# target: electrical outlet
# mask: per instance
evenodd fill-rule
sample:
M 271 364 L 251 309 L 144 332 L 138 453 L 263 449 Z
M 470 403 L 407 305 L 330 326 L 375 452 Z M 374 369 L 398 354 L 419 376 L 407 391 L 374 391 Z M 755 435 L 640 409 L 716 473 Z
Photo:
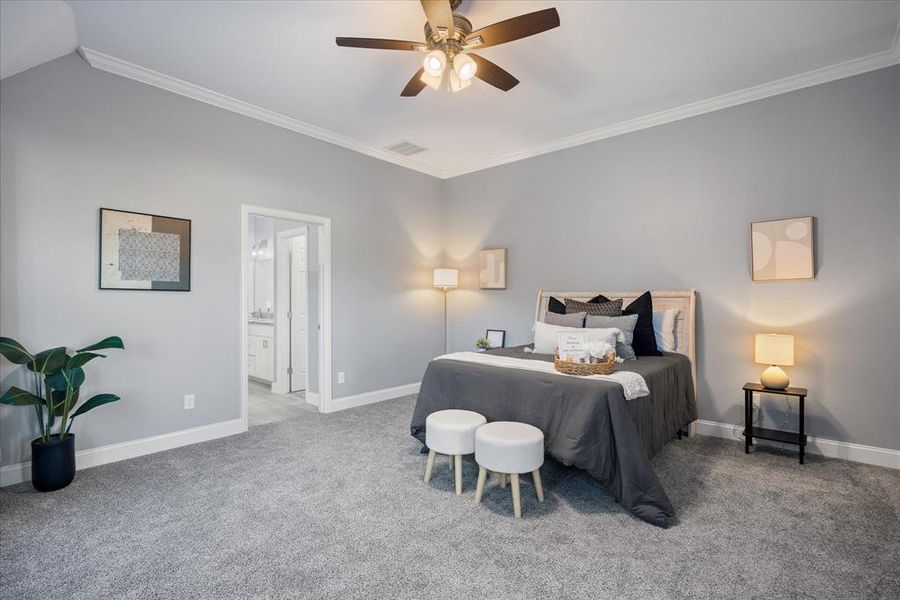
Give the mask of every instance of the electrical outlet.
M 338 384 L 344 384 L 346 380 L 345 373 L 346 372 L 340 371 L 339 371 L 337 375 L 337 380 Z
M 189 410 L 194 409 L 195 405 L 195 394 L 188 394 L 184 396 L 184 409 Z

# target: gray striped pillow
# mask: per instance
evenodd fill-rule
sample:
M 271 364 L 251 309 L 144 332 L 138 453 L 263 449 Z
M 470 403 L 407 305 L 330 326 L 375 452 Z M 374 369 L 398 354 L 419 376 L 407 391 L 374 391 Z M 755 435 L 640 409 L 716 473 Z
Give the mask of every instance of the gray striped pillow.
M 582 302 L 566 298 L 565 300 L 566 314 L 572 313 L 583 312 L 590 316 L 622 316 L 622 300 L 618 299 L 602 303 Z

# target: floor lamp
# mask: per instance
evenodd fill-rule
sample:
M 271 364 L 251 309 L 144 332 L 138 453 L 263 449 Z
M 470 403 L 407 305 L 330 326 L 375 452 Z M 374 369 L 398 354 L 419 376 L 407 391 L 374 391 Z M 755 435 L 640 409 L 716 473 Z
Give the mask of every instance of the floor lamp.
M 438 268 L 433 270 L 433 287 L 441 289 L 443 293 L 444 305 L 443 335 L 444 349 L 444 353 L 447 354 L 447 294 L 449 290 L 458 287 L 458 269 Z

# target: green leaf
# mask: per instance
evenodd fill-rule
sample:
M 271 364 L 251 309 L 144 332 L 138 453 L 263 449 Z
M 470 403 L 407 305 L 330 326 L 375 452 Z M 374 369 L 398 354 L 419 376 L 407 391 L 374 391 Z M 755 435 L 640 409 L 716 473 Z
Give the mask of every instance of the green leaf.
M 121 398 L 112 394 L 98 394 L 89 399 L 76 410 L 71 416 L 72 419 L 93 409 L 104 404 L 117 401 Z
M 79 353 L 97 350 L 114 348 L 117 349 L 124 349 L 124 344 L 120 337 L 116 336 L 112 336 L 104 339 L 97 343 L 78 350 Z
M 54 390 L 65 390 L 69 387 L 73 388 L 77 388 L 81 386 L 85 379 L 85 373 L 81 367 L 76 367 L 73 369 L 61 369 L 46 378 L 48 385 Z
M 21 406 L 28 405 L 43 404 L 43 399 L 27 391 L 14 386 L 0 397 L 0 403 L 8 405 L 17 405 Z
M 18 365 L 33 363 L 34 357 L 20 343 L 10 338 L 4 337 L 0 337 L 0 355 L 4 356 L 11 362 Z
M 51 393 L 52 402 L 53 404 L 52 415 L 62 417 L 65 410 L 65 402 L 66 390 L 59 391 L 55 390 Z M 69 408 L 76 405 L 80 394 L 80 388 L 75 388 L 72 395 Z
M 30 370 L 47 375 L 62 368 L 65 364 L 67 359 L 66 347 L 58 347 L 43 351 L 34 356 L 34 361 L 27 366 Z
M 77 367 L 81 367 L 94 358 L 105 358 L 106 355 L 90 352 L 79 352 L 73 356 L 69 357 L 65 365 L 66 369 L 73 369 Z

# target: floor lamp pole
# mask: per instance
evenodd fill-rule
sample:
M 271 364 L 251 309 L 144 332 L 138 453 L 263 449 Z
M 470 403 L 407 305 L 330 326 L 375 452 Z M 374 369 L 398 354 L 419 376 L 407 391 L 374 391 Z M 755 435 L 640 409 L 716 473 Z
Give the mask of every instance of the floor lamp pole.
M 443 316 L 443 336 L 444 354 L 447 354 L 447 298 L 448 290 L 445 288 L 443 291 L 444 311 Z

